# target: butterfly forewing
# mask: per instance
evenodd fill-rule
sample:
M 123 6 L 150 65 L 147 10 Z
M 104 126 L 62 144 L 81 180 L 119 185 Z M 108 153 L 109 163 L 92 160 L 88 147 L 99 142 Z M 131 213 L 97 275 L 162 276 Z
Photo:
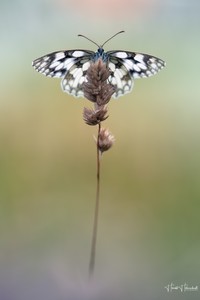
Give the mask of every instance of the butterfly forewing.
M 155 74 L 161 69 L 165 66 L 165 62 L 162 60 L 156 57 L 147 54 L 131 52 L 127 51 L 111 51 L 107 52 L 110 58 L 110 61 L 115 63 L 116 67 L 118 67 L 118 65 L 122 64 L 126 67 L 127 71 L 131 74 L 133 78 L 147 77 L 151 76 Z

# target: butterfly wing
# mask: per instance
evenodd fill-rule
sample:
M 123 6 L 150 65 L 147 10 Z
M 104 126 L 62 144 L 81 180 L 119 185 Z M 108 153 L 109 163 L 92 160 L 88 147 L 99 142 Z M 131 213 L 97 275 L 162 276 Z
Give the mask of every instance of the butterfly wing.
M 151 76 L 155 74 L 165 66 L 165 62 L 157 57 L 146 54 L 132 52 L 126 51 L 120 50 L 122 51 L 109 51 L 107 52 L 109 59 L 108 65 L 112 73 L 109 79 L 111 83 L 116 86 L 116 91 L 113 96 L 116 98 L 130 92 L 132 90 L 134 83 L 134 79 L 138 78 L 142 78 Z
M 86 74 L 92 59 L 94 58 L 95 52 L 88 50 L 68 50 L 63 51 L 59 51 L 48 54 L 33 61 L 32 65 L 37 71 L 47 76 L 54 77 L 63 78 L 61 85 L 63 91 L 78 97 L 84 96 L 82 85 L 86 80 Z M 107 61 L 109 69 L 112 71 L 108 81 L 117 88 L 113 96 L 116 98 L 130 92 L 133 87 L 135 78 L 140 78 L 152 76 L 165 66 L 165 62 L 159 58 L 146 54 L 132 52 L 120 50 L 116 51 L 108 51 L 107 54 L 108 61 Z
M 64 92 L 66 92 L 75 96 L 83 96 L 82 84 L 85 80 L 85 75 L 90 65 L 91 58 L 94 54 L 94 52 L 89 50 L 71 50 L 67 51 L 60 51 L 51 53 L 34 60 L 32 64 L 35 70 L 45 75 L 45 76 L 63 78 L 61 85 Z

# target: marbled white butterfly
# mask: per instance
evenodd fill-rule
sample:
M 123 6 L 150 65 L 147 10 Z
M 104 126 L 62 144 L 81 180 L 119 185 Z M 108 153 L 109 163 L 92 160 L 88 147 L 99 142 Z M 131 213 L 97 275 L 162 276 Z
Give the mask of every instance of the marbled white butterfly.
M 46 55 L 34 60 L 32 64 L 35 70 L 47 76 L 62 78 L 61 86 L 63 91 L 78 97 L 84 96 L 82 85 L 86 80 L 86 74 L 91 62 L 95 62 L 96 60 L 101 59 L 107 64 L 111 72 L 111 74 L 108 80 L 110 84 L 114 85 L 116 89 L 115 93 L 112 96 L 116 98 L 132 91 L 134 83 L 134 79 L 152 76 L 165 66 L 165 62 L 157 57 L 146 54 L 120 50 L 104 52 L 103 46 L 111 39 L 118 34 L 125 31 L 120 31 L 110 38 L 101 46 L 83 35 L 78 35 L 87 39 L 97 45 L 99 49 L 95 52 L 90 50 L 82 50 L 78 49 L 74 50 L 66 50 L 54 52 Z

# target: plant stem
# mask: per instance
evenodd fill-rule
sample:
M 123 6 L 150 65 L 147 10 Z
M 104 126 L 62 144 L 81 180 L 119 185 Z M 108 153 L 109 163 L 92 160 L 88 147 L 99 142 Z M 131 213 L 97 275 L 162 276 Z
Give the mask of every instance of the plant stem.
M 92 236 L 91 250 L 89 266 L 89 278 L 91 278 L 92 277 L 94 273 L 95 263 L 96 245 L 97 237 L 98 222 L 99 206 L 100 187 L 100 160 L 99 141 L 99 136 L 101 128 L 101 123 L 99 123 L 98 126 L 97 148 L 97 176 L 96 195 L 96 199 L 94 215 L 93 231 Z

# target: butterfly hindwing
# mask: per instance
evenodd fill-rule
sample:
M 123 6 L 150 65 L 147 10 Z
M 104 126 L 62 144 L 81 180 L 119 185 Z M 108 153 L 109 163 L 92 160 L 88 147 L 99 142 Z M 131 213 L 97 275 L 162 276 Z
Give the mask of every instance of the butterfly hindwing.
M 64 91 L 75 96 L 79 97 L 83 97 L 84 95 L 82 85 L 86 80 L 86 75 L 87 71 L 90 66 L 91 59 L 91 55 L 93 55 L 93 51 L 90 56 L 86 55 L 83 56 L 76 61 L 69 69 L 64 76 L 62 82 L 61 81 L 61 86 L 63 90 Z
M 115 92 L 113 95 L 114 98 L 116 98 L 124 94 L 128 93 L 132 90 L 134 83 L 130 73 L 124 65 L 122 61 L 117 58 L 113 56 L 110 56 L 108 66 L 111 72 L 111 74 L 108 79 L 110 83 L 111 84 L 115 86 Z

